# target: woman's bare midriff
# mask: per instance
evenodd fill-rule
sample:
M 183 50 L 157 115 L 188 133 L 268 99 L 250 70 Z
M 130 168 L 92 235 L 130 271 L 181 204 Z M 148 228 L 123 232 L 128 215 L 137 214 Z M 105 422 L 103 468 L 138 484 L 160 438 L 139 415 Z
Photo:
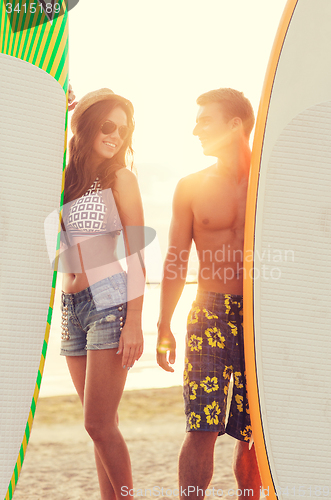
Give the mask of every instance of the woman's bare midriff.
M 123 272 L 123 269 L 117 257 L 116 252 L 117 237 L 113 238 L 110 234 L 105 236 L 90 238 L 75 238 L 75 244 L 68 248 L 60 254 L 60 259 L 63 271 L 74 271 L 72 272 L 63 272 L 62 289 L 65 293 L 77 293 L 102 280 L 115 274 Z
M 63 273 L 62 284 L 62 290 L 66 293 L 76 293 L 85 289 L 89 287 L 90 286 L 87 278 L 86 274 L 81 274 L 65 273 L 64 275 Z

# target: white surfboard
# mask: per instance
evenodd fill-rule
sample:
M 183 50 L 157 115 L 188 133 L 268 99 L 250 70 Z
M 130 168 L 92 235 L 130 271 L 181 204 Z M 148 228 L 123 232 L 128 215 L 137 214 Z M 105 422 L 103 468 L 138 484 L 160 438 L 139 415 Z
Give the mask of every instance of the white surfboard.
M 0 163 L 1 194 L 0 201 L 0 326 L 0 499 L 11 500 L 19 476 L 29 438 L 39 392 L 46 352 L 54 298 L 56 275 L 49 261 L 44 231 L 44 222 L 51 212 L 59 208 L 62 188 L 62 175 L 65 158 L 66 104 L 68 84 L 68 53 L 67 12 L 63 1 L 63 13 L 50 22 L 42 11 L 41 3 L 24 4 L 16 2 L 1 2 L 0 9 L 1 32 L 0 45 L 0 113 L 0 140 L 1 144 Z M 31 4 L 36 8 L 35 12 L 26 11 Z M 10 3 L 17 9 L 9 15 Z
M 254 439 L 264 487 L 271 498 L 287 499 L 293 497 L 321 498 L 331 496 L 331 278 L 331 4 L 330 0 L 288 0 L 273 49 L 268 68 L 259 111 L 254 142 L 245 234 L 246 278 L 244 291 L 245 351 L 250 405 Z

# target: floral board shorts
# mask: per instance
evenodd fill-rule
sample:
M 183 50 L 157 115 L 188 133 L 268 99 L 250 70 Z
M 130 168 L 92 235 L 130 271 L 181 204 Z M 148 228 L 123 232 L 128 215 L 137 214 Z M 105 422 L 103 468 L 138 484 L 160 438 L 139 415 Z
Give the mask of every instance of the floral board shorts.
M 211 292 L 199 291 L 188 317 L 187 326 L 186 351 L 184 377 L 184 391 L 185 411 L 187 419 L 186 431 L 208 431 L 217 432 L 221 435 L 226 433 L 241 441 L 249 441 L 251 434 L 251 425 L 246 390 L 246 385 L 242 322 L 243 318 L 241 295 L 222 294 Z M 233 390 L 228 419 L 226 424 L 226 413 L 228 394 L 231 375 L 233 376 Z
M 93 350 L 117 348 L 119 344 L 120 335 L 126 319 L 127 302 L 126 272 L 123 272 L 104 279 L 77 293 L 72 294 L 62 292 L 61 304 L 62 318 L 61 349 L 60 354 L 67 356 L 77 356 L 86 355 L 86 350 Z

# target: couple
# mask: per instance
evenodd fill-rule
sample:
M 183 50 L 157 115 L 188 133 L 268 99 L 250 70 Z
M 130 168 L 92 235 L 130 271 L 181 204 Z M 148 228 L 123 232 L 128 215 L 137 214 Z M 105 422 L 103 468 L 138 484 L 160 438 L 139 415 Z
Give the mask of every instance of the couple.
M 133 108 L 132 103 L 106 88 L 85 95 L 76 106 L 73 93 L 69 94 L 69 110 L 74 109 L 71 121 L 73 136 L 69 145 L 69 162 L 66 168 L 65 181 L 61 261 L 64 270 L 62 300 L 62 333 L 61 354 L 65 355 L 71 376 L 84 408 L 85 426 L 94 443 L 96 463 L 102 500 L 120 498 L 122 485 L 132 490 L 132 477 L 128 450 L 118 427 L 117 409 L 123 392 L 127 372 L 140 357 L 143 349 L 141 318 L 143 298 L 144 268 L 134 248 L 143 248 L 143 209 L 136 177 L 126 166 L 132 154 Z M 227 432 L 238 440 L 235 448 L 234 469 L 239 489 L 254 489 L 254 499 L 259 498 L 260 480 L 253 447 L 249 451 L 250 425 L 245 386 L 245 371 L 243 354 L 242 303 L 243 272 L 242 265 L 246 195 L 250 161 L 249 136 L 255 122 L 252 106 L 242 93 L 231 89 L 220 89 L 201 95 L 197 101 L 199 108 L 194 134 L 199 137 L 205 155 L 217 157 L 216 164 L 181 180 L 178 184 L 174 197 L 169 249 L 165 263 L 161 294 L 157 359 L 163 370 L 174 371 L 170 365 L 175 361 L 175 341 L 170 328 L 171 318 L 184 286 L 190 249 L 194 239 L 199 257 L 198 295 L 189 314 L 184 379 L 184 393 L 188 432 L 180 453 L 179 480 L 183 493 L 190 485 L 190 498 L 202 498 L 201 490 L 207 490 L 213 471 L 213 452 L 217 435 Z M 127 272 L 123 271 L 116 253 L 116 242 L 121 231 L 126 248 Z M 225 409 L 231 373 L 235 382 L 228 423 L 225 428 Z M 142 229 L 132 233 L 132 226 Z

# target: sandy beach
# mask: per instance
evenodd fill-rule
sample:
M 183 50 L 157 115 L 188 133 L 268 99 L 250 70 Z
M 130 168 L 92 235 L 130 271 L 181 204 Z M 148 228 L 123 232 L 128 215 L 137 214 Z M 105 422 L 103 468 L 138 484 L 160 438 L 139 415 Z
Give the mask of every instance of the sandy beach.
M 83 426 L 82 410 L 77 395 L 46 397 L 39 399 L 30 440 L 20 477 L 14 495 L 14 500 L 100 500 L 92 443 Z M 176 498 L 178 453 L 185 433 L 185 424 L 181 386 L 171 388 L 128 391 L 124 393 L 120 408 L 120 427 L 128 446 L 132 463 L 134 488 L 143 490 L 140 497 L 172 499 Z M 217 439 L 214 477 L 209 489 L 215 487 L 215 496 L 221 497 L 219 489 L 223 490 L 222 498 L 236 498 L 228 494 L 228 490 L 235 487 L 235 482 L 232 472 L 232 457 L 234 440 L 228 436 Z M 160 488 L 152 490 L 155 486 Z
M 177 360 L 175 365 L 175 373 L 169 374 L 158 367 L 155 360 L 156 330 L 159 296 L 159 287 L 147 291 L 145 298 L 145 314 L 143 319 L 145 342 L 144 354 L 130 372 L 119 410 L 120 427 L 128 446 L 132 463 L 134 488 L 143 490 L 142 498 L 176 498 L 178 454 L 185 434 L 185 420 L 181 388 L 184 353 L 184 335 L 186 327 L 186 316 L 196 292 L 196 285 L 186 286 L 181 299 L 181 306 L 175 313 L 173 322 L 174 330 L 177 334 Z M 43 380 L 29 444 L 20 477 L 14 495 L 14 500 L 100 500 L 92 441 L 84 429 L 82 408 L 72 384 L 64 358 L 59 356 L 60 334 L 59 294 L 58 289 L 55 300 L 55 306 Z M 234 440 L 228 436 L 219 437 L 216 445 L 214 478 L 209 488 L 223 489 L 223 498 L 236 498 L 228 494 L 228 490 L 236 487 L 232 471 L 232 459 Z M 160 487 L 149 494 L 145 495 L 145 489 Z

